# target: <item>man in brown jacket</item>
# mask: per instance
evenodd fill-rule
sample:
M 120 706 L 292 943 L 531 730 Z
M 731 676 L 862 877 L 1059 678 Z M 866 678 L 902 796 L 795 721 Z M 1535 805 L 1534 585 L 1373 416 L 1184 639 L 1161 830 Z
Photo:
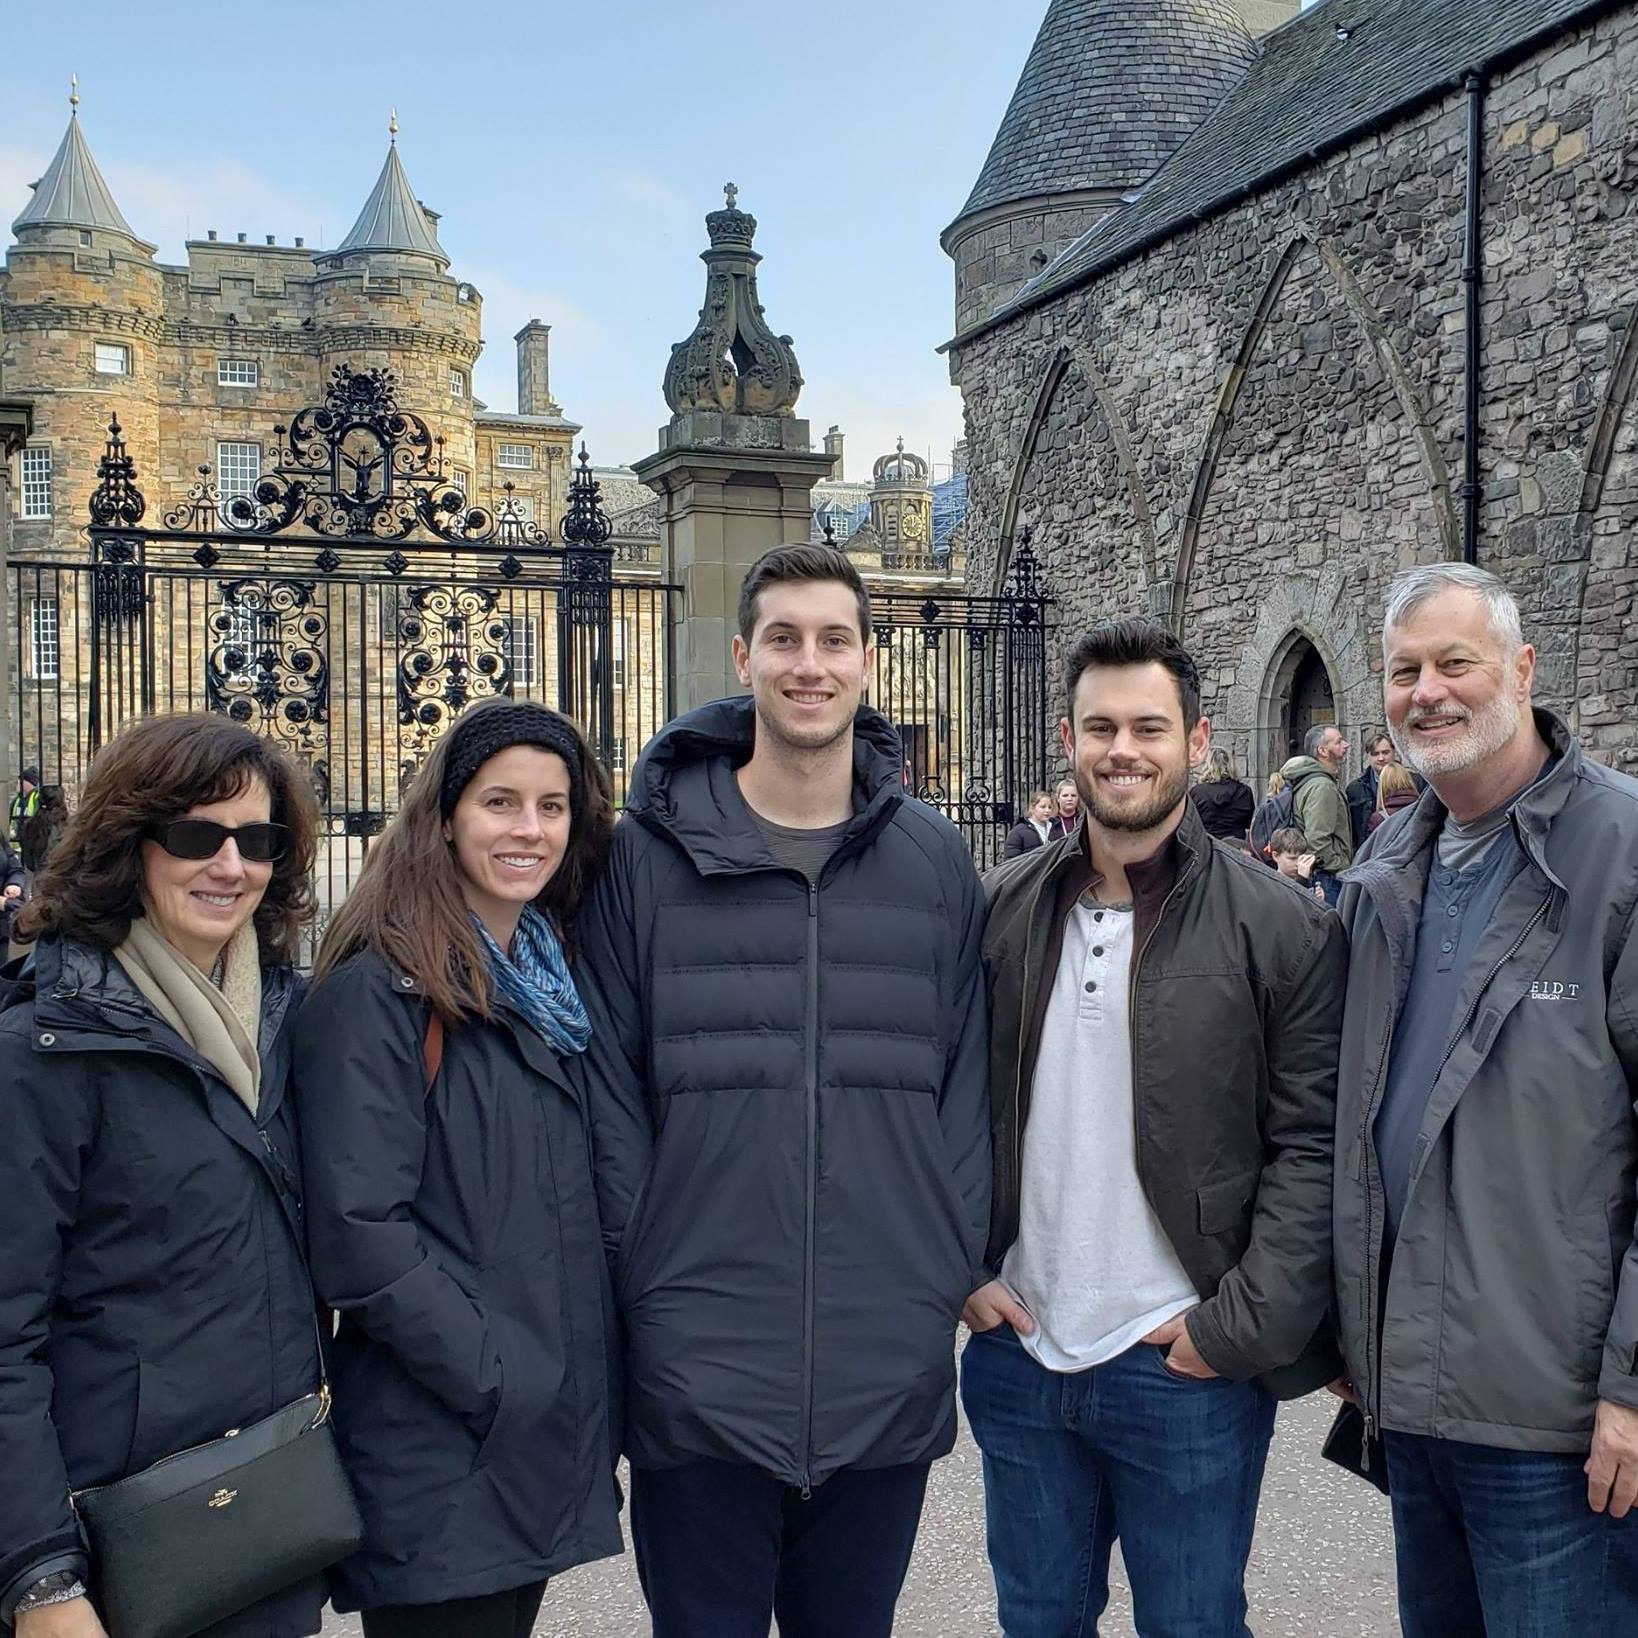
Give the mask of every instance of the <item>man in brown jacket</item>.
M 992 1003 L 991 1094 L 995 1165 L 987 1282 L 970 1297 L 964 1316 L 975 1334 L 962 1359 L 962 1397 L 984 1461 L 990 1556 L 1008 1638 L 1049 1638 L 1089 1628 L 1106 1601 L 1109 1548 L 1120 1538 L 1140 1632 L 1245 1638 L 1244 1573 L 1276 1401 L 1326 1383 L 1337 1361 L 1326 1334 L 1333 1122 L 1346 947 L 1336 915 L 1241 850 L 1211 839 L 1187 799 L 1188 773 L 1211 748 L 1194 662 L 1169 631 L 1147 620 L 1098 625 L 1069 651 L 1062 737 L 1085 815 L 1078 831 L 993 872 L 984 952 Z

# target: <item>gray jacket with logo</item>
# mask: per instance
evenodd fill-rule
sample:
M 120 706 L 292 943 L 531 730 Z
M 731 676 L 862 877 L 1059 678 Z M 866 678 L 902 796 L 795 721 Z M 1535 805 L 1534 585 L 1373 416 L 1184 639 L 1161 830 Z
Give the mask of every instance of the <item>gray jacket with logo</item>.
M 1599 1398 L 1638 1407 L 1638 1246 L 1634 1245 L 1638 1164 L 1638 941 L 1631 937 L 1638 895 L 1638 782 L 1587 760 L 1561 721 L 1538 709 L 1536 723 L 1560 760 L 1515 806 L 1512 825 L 1525 862 L 1509 881 L 1465 980 L 1421 1131 L 1384 1301 L 1384 1198 L 1371 1131 L 1385 1086 L 1393 1028 L 1410 982 L 1422 896 L 1445 811 L 1433 791 L 1378 830 L 1345 881 L 1341 909 L 1352 943 L 1339 1082 L 1334 1214 L 1340 1344 L 1370 1421 L 1399 1431 L 1529 1451 L 1584 1452 Z

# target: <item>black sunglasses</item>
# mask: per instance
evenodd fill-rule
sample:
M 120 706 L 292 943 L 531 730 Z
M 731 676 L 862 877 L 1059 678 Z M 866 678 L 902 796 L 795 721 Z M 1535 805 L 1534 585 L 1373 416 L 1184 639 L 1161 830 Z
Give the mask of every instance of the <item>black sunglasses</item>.
M 234 841 L 241 857 L 245 862 L 266 863 L 281 858 L 288 844 L 288 830 L 284 825 L 268 822 L 252 823 L 233 829 L 216 822 L 197 818 L 183 818 L 170 821 L 154 821 L 146 826 L 144 833 L 175 858 L 193 861 L 213 859 L 229 839 Z

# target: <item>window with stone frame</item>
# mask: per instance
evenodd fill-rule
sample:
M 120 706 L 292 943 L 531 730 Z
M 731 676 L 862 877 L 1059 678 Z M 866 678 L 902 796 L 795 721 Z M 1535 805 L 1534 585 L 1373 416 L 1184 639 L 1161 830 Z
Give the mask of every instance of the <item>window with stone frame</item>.
M 126 344 L 98 342 L 94 346 L 94 365 L 96 373 L 125 376 L 131 375 L 131 350 Z
M 58 598 L 51 596 L 40 596 L 31 600 L 29 614 L 30 652 L 30 677 L 37 681 L 55 681 L 60 676 L 60 631 Z
M 612 688 L 623 689 L 626 685 L 626 632 L 623 624 L 615 624 L 611 630 L 610 678 Z
M 614 776 L 623 776 L 627 770 L 627 741 L 624 735 L 611 736 L 608 759 L 608 772 Z
M 53 451 L 48 445 L 31 445 L 23 449 L 21 459 L 19 520 L 49 519 L 52 515 L 52 479 Z
M 468 382 L 465 370 L 452 367 L 449 372 L 449 389 L 451 397 L 458 400 L 464 400 L 468 395 Z
M 452 468 L 451 483 L 465 497 L 470 501 L 472 493 L 470 472 L 460 467 Z
M 496 465 L 500 467 L 530 469 L 534 466 L 534 450 L 530 444 L 501 443 L 497 445 L 496 458 Z
M 258 388 L 260 382 L 259 362 L 255 360 L 231 358 L 218 358 L 218 384 L 225 386 Z
M 238 496 L 251 497 L 261 474 L 261 449 L 259 444 L 233 441 L 219 441 L 216 446 L 216 476 L 218 491 L 224 503 Z
M 506 640 L 506 653 L 511 672 L 511 680 L 515 687 L 529 688 L 537 685 L 539 680 L 539 624 L 535 616 L 521 615 L 509 619 Z

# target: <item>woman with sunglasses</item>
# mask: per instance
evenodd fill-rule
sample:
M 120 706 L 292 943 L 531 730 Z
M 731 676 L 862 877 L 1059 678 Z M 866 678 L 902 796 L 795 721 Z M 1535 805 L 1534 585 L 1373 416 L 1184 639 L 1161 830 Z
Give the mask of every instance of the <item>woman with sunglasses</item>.
M 542 706 L 497 698 L 467 711 L 424 763 L 323 941 L 314 988 L 296 1026 L 296 1079 L 306 1171 L 309 1239 L 320 1295 L 340 1314 L 335 1353 L 336 1435 L 365 1520 L 365 1545 L 331 1577 L 335 1608 L 362 1613 L 366 1638 L 528 1638 L 549 1576 L 620 1549 L 608 1400 L 611 1369 L 606 1268 L 596 1216 L 579 1061 L 590 1032 L 566 958 L 577 911 L 601 871 L 613 830 L 608 779 L 575 724 Z
M 18 929 L 35 947 L 0 980 L 0 1596 L 0 1622 L 14 1622 L 16 1638 L 100 1638 L 94 1564 L 88 1564 L 70 1493 L 121 1478 L 261 1419 L 317 1390 L 320 1375 L 311 1287 L 304 1267 L 295 1181 L 298 1156 L 286 1086 L 297 940 L 310 913 L 317 812 L 305 778 L 283 754 L 222 715 L 148 718 L 124 730 L 101 751 Z M 312 1577 L 209 1629 L 214 1638 L 294 1638 L 319 1631 L 323 1586 Z M 176 1581 L 207 1568 L 203 1530 L 199 1558 L 163 1567 Z

